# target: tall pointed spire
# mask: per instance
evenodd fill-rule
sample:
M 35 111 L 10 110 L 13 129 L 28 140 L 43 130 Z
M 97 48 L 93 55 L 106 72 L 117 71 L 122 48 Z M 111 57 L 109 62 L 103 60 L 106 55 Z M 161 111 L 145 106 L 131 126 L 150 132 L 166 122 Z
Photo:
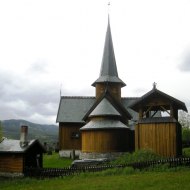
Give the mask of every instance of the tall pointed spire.
M 94 86 L 97 84 L 95 83 L 120 83 L 122 87 L 126 85 L 120 78 L 119 80 L 117 69 L 115 57 L 113 45 L 111 32 L 109 16 L 108 14 L 108 22 L 106 36 L 105 40 L 104 49 L 102 60 L 101 68 L 99 78 L 91 85 Z

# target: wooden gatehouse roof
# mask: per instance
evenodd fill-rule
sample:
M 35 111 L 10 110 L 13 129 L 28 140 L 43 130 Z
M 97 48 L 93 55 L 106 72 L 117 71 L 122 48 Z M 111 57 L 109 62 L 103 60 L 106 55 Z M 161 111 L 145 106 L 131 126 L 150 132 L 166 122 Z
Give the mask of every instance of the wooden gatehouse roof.
M 145 94 L 130 105 L 129 107 L 138 112 L 140 107 L 141 107 L 145 106 L 151 102 L 154 109 L 158 109 L 159 103 L 157 100 L 160 99 L 165 100 L 163 101 L 168 102 L 164 105 L 169 111 L 170 107 L 169 108 L 170 104 L 175 106 L 175 107 L 178 111 L 179 109 L 183 110 L 187 112 L 187 109 L 185 103 L 163 92 L 159 90 L 155 87 L 153 87 L 153 89 L 147 93 Z

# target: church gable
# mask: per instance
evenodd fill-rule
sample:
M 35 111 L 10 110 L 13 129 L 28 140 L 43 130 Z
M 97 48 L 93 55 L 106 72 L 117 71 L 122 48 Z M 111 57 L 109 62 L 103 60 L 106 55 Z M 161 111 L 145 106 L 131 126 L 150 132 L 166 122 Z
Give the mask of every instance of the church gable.
M 100 115 L 103 116 L 107 116 L 105 115 L 110 116 L 121 116 L 120 114 L 112 105 L 106 98 L 103 98 L 101 101 L 89 115 L 89 117 L 100 116 Z

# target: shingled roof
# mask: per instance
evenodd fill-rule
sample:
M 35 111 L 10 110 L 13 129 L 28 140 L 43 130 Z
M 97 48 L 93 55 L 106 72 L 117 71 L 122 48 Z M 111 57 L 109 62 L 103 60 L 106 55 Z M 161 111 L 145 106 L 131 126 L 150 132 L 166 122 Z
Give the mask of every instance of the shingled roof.
M 87 96 L 82 96 L 84 97 L 78 96 L 62 96 L 60 100 L 60 102 L 57 117 L 56 122 L 71 123 L 85 123 L 85 121 L 83 119 L 84 117 L 94 104 L 96 100 L 96 98 L 95 97 Z M 132 120 L 137 120 L 138 116 L 138 113 L 128 107 L 139 98 L 135 97 L 125 97 L 121 99 L 121 103 L 125 109 L 129 112 L 132 117 Z
M 129 106 L 131 108 L 136 111 L 140 110 L 139 109 L 139 106 L 144 105 L 153 98 L 157 98 L 159 97 L 165 100 L 169 103 L 173 105 L 175 105 L 176 108 L 179 109 L 186 111 L 187 111 L 187 109 L 185 103 L 165 93 L 159 90 L 155 87 L 153 89 L 138 99 L 133 103 Z M 168 108 L 169 110 L 169 107 Z
M 94 120 L 89 121 L 86 125 L 81 128 L 80 130 L 91 130 L 106 129 L 129 129 L 129 127 L 121 122 L 122 121 L 110 119 L 103 119 L 105 120 L 100 120 L 92 121 Z
M 100 107 L 99 105 L 102 101 L 103 99 L 107 99 L 110 105 L 109 104 L 109 109 L 111 105 L 120 115 L 124 121 L 131 119 L 132 117 L 131 115 L 127 110 L 121 103 L 121 102 L 116 99 L 110 94 L 109 90 L 106 90 L 95 102 L 94 104 L 87 113 L 84 117 L 83 120 L 86 120 L 89 116 L 91 112 L 95 109 L 96 109 L 97 106 Z M 100 109 L 98 110 L 102 112 L 103 109 L 104 112 L 106 108 L 102 109 L 101 111 Z M 105 113 L 104 113 L 104 115 L 110 115 Z
M 83 120 L 84 115 L 86 114 L 94 103 L 95 101 L 95 97 L 83 96 L 85 97 L 77 96 L 62 96 L 60 100 L 60 102 L 57 117 L 56 122 L 73 123 L 85 123 Z
M 0 143 L 0 154 L 3 153 L 24 153 L 28 151 L 32 146 L 37 145 L 43 150 L 41 151 L 45 153 L 46 151 L 45 149 L 37 139 L 29 141 L 27 146 L 22 147 L 21 145 L 20 147 L 20 140 L 7 139 L 3 139 Z
M 108 129 L 124 129 L 129 128 L 125 123 L 129 118 L 130 120 L 131 116 L 125 108 L 117 101 L 113 98 L 109 92 L 110 91 L 106 91 L 94 104 L 86 115 L 85 114 L 84 120 L 88 119 L 87 118 L 91 120 L 79 130 L 89 130 Z
M 100 116 L 121 116 L 121 115 L 113 106 L 106 98 L 103 98 L 101 101 L 94 110 L 90 113 L 89 117 Z
M 106 35 L 104 47 L 104 49 L 102 61 L 100 73 L 99 78 L 91 85 L 94 86 L 97 84 L 95 83 L 104 83 L 108 82 L 115 83 L 120 83 L 122 87 L 127 85 L 118 77 L 118 75 L 116 63 L 114 51 L 112 39 L 111 30 L 110 26 L 109 17 L 108 18 L 108 23 Z

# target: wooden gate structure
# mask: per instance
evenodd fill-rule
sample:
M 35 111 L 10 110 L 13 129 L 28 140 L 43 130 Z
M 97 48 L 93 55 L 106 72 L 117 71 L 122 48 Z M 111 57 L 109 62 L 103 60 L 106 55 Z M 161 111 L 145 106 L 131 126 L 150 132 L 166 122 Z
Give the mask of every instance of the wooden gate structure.
M 136 125 L 135 130 L 135 149 L 150 149 L 159 154 L 168 157 L 174 157 L 182 155 L 182 145 L 181 126 L 178 120 L 178 110 L 180 109 L 186 111 L 188 111 L 184 103 L 158 90 L 154 84 L 153 89 L 147 93 L 134 103 L 131 107 L 133 109 L 139 113 L 139 119 Z M 157 112 L 164 112 L 168 116 L 164 116 L 155 117 Z

